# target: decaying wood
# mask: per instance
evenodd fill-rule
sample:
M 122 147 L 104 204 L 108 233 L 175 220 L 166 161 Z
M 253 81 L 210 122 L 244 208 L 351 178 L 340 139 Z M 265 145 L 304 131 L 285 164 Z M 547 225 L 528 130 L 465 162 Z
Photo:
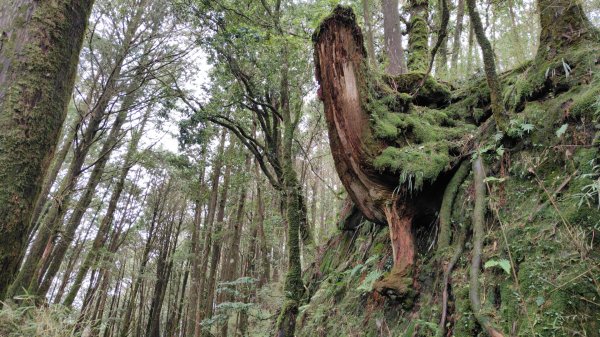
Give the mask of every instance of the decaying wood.
M 396 193 L 397 177 L 381 173 L 373 168 L 372 161 L 386 146 L 373 137 L 370 127 L 369 113 L 363 109 L 365 84 L 364 70 L 366 55 L 361 30 L 356 24 L 352 11 L 343 7 L 337 7 L 329 18 L 325 20 L 314 35 L 315 51 L 316 76 L 320 86 L 319 93 L 324 104 L 331 149 L 337 172 L 352 201 L 364 216 L 371 221 L 389 225 L 394 254 L 394 266 L 392 272 L 374 287 L 387 294 L 391 291 L 397 296 L 403 297 L 410 292 L 406 280 L 414 261 L 415 252 L 413 235 L 411 231 L 412 219 L 415 213 L 415 199 Z

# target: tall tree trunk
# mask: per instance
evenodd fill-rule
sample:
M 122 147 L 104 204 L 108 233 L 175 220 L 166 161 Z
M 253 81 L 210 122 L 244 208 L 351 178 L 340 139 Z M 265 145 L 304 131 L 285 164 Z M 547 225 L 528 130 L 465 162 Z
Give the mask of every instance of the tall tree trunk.
M 218 148 L 213 163 L 213 171 L 211 177 L 211 191 L 207 217 L 205 220 L 205 237 L 202 255 L 196 254 L 192 257 L 192 279 L 191 288 L 192 294 L 190 300 L 187 325 L 186 330 L 189 336 L 200 337 L 201 329 L 200 323 L 203 316 L 204 295 L 206 276 L 208 269 L 209 256 L 212 242 L 212 228 L 214 221 L 217 205 L 219 190 L 219 180 L 221 176 L 225 144 L 227 136 L 227 131 L 222 129 Z M 204 257 L 201 261 L 199 257 Z
M 240 244 L 244 218 L 244 210 L 247 193 L 247 185 L 243 184 L 239 193 L 239 197 L 236 211 L 236 215 L 231 227 L 232 231 L 231 240 L 227 247 L 222 264 L 221 280 L 225 282 L 230 282 L 237 279 L 237 271 L 239 262 L 239 258 L 241 250 Z M 246 156 L 243 172 L 250 172 L 251 168 L 251 162 L 250 157 L 247 153 Z M 226 292 L 221 297 L 220 302 L 229 302 L 235 299 L 230 293 Z M 227 337 L 228 327 L 227 323 L 223 325 L 221 333 L 222 337 Z
M 132 321 L 135 302 L 135 299 L 138 293 L 143 296 L 143 284 L 144 276 L 149 259 L 149 255 L 156 236 L 157 225 L 162 217 L 162 213 L 164 209 L 165 198 L 161 198 L 156 196 L 152 206 L 152 218 L 150 222 L 150 226 L 143 253 L 142 253 L 140 266 L 133 282 L 130 300 L 127 305 L 122 317 L 123 324 L 119 335 L 122 337 L 130 336 L 130 329 Z M 164 183 L 158 188 L 156 193 L 160 195 L 162 194 L 166 195 L 166 191 L 168 191 L 170 187 L 170 182 Z M 140 292 L 141 287 L 142 291 Z
M 448 39 L 445 35 L 440 44 L 439 49 L 437 53 L 436 60 L 436 76 L 439 78 L 443 78 L 446 76 L 448 69 Z M 444 9 L 442 0 L 438 0 L 436 9 L 437 13 L 437 24 L 438 28 L 443 25 L 443 13 Z
M 454 77 L 458 77 L 458 60 L 460 52 L 461 41 L 461 37 L 463 29 L 464 13 L 465 5 L 463 0 L 458 0 L 457 12 L 456 17 L 456 25 L 453 38 L 452 54 L 451 59 L 451 67 L 453 74 L 454 72 Z
M 143 8 L 138 8 L 134 17 L 127 28 L 122 44 L 123 48 L 119 54 L 115 56 L 115 64 L 108 79 L 104 90 L 90 113 L 90 118 L 79 145 L 74 151 L 74 155 L 66 176 L 60 186 L 55 203 L 40 226 L 36 239 L 33 243 L 29 254 L 10 290 L 11 295 L 20 292 L 24 289 L 29 289 L 29 293 L 36 294 L 39 286 L 34 276 L 41 269 L 40 258 L 42 254 L 44 245 L 58 228 L 70 204 L 76 183 L 82 172 L 82 168 L 87 155 L 93 144 L 102 122 L 106 117 L 106 112 L 111 100 L 118 92 L 118 82 L 126 56 L 130 51 L 130 46 L 139 27 Z
M 38 296 L 45 296 L 51 284 L 53 279 L 58 271 L 66 253 L 74 238 L 75 234 L 88 207 L 91 202 L 97 187 L 104 173 L 104 169 L 109 159 L 112 152 L 117 145 L 121 131 L 123 125 L 127 114 L 127 110 L 122 110 L 118 115 L 114 122 L 109 134 L 103 145 L 98 158 L 95 164 L 85 188 L 83 194 L 77 202 L 60 238 L 53 251 L 52 261 L 49 266 L 37 292 Z
M 502 100 L 502 90 L 500 81 L 496 72 L 495 57 L 491 44 L 487 38 L 479 15 L 476 9 L 476 0 L 466 0 L 467 7 L 472 27 L 473 27 L 474 33 L 482 52 L 487 83 L 490 91 L 491 108 L 498 130 L 505 131 L 507 127 L 508 119 Z
M 119 200 L 124 189 L 127 176 L 132 166 L 137 149 L 147 121 L 151 112 L 149 107 L 141 121 L 139 128 L 133 134 L 129 142 L 128 149 L 115 186 L 111 195 L 106 213 L 103 218 L 97 232 L 91 247 L 78 271 L 73 284 L 63 302 L 63 305 L 70 307 L 74 300 L 89 269 L 95 263 L 99 251 L 106 240 L 109 231 L 112 224 Z
M 32 230 L 30 234 L 35 231 L 35 224 L 39 223 L 42 213 L 48 202 L 51 188 L 55 181 L 68 153 L 72 147 L 80 124 L 82 121 L 82 115 L 77 114 L 71 125 L 67 126 L 66 135 L 65 140 L 61 148 L 54 157 L 52 165 L 45 176 L 40 195 L 35 205 L 31 221 Z M 86 98 L 91 101 L 91 89 L 90 91 L 90 95 Z
M 203 306 L 202 319 L 211 318 L 213 313 L 213 307 L 215 300 L 215 292 L 217 273 L 221 256 L 221 240 L 215 240 L 212 244 L 210 258 L 210 267 L 207 278 L 205 287 L 206 291 L 206 297 L 204 300 Z M 213 226 L 215 236 L 220 236 L 223 228 L 223 223 L 225 219 L 225 208 L 227 203 L 228 193 L 230 183 L 229 183 L 231 172 L 231 164 L 227 164 L 223 177 L 222 189 L 215 222 Z M 231 153 L 231 144 L 226 152 L 227 153 Z M 208 255 L 204 257 L 208 260 Z
M 60 0 L 52 2 L 40 2 L 32 0 L 2 1 L 0 5 L 0 65 L 0 147 L 0 243 L 0 299 L 4 299 L 9 285 L 17 272 L 29 231 L 31 212 L 38 197 L 44 176 L 55 150 L 62 125 L 65 119 L 67 107 L 74 84 L 78 58 L 93 0 L 74 1 L 70 0 Z
M 382 5 L 384 25 L 384 35 L 385 47 L 387 55 L 387 61 L 386 72 L 391 75 L 396 75 L 408 72 L 407 71 L 406 64 L 404 60 L 404 51 L 402 45 L 402 36 L 400 28 L 400 22 L 398 4 L 398 0 L 383 0 Z
M 409 53 L 408 58 L 408 69 L 412 72 L 426 72 L 429 67 L 429 55 L 428 40 L 429 36 L 428 19 L 428 0 L 409 0 L 409 11 L 410 15 L 408 49 Z
M 281 108 L 284 130 L 282 142 L 282 154 L 281 158 L 283 185 L 282 194 L 285 203 L 287 231 L 288 267 L 284 285 L 285 301 L 280 311 L 276 327 L 277 335 L 283 337 L 291 337 L 295 335 L 295 327 L 300 301 L 304 293 L 300 254 L 300 234 L 303 220 L 306 223 L 306 209 L 303 204 L 302 190 L 294 166 L 293 142 L 294 134 L 300 119 L 299 111 L 292 111 L 290 104 L 290 91 L 288 79 L 289 63 L 287 45 L 284 44 L 282 54 L 283 58 L 281 84 Z
M 177 245 L 177 238 L 179 234 L 184 217 L 182 212 L 186 209 L 182 206 L 177 227 L 173 232 L 176 217 L 177 209 L 173 207 L 171 218 L 162 233 L 162 242 L 157 257 L 156 278 L 151 299 L 150 309 L 146 332 L 146 336 L 151 337 L 160 337 L 160 331 L 161 312 L 167 287 L 169 281 L 172 268 L 172 254 Z
M 369 60 L 372 66 L 375 67 L 377 66 L 377 62 L 374 44 L 373 27 L 371 21 L 372 17 L 369 4 L 369 0 L 362 0 L 363 12 L 363 16 L 365 24 L 366 29 L 367 43 L 368 54 Z
M 264 197 L 262 191 L 262 181 L 258 178 L 256 184 L 257 214 L 257 234 L 259 238 L 259 249 L 261 260 L 261 275 L 259 279 L 258 286 L 259 288 L 269 282 L 271 271 L 271 264 L 269 260 L 269 253 L 270 253 L 264 229 L 265 212 L 264 203 Z M 258 164 L 255 160 L 255 174 L 259 176 L 259 169 Z

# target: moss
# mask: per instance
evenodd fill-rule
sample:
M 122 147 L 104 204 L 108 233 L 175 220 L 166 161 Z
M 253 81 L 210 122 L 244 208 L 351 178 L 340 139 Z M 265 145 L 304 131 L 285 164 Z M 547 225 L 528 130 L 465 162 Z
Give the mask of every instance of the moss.
M 439 142 L 429 142 L 419 146 L 415 145 L 406 146 L 401 148 L 391 147 L 386 148 L 373 162 L 374 167 L 382 171 L 388 169 L 394 172 L 400 173 L 400 184 L 407 184 L 410 190 L 420 190 L 425 182 L 432 182 L 439 174 L 447 169 L 450 163 L 450 157 L 448 153 L 448 145 L 443 141 Z
M 586 90 L 582 93 L 575 97 L 573 103 L 570 108 L 570 116 L 574 118 L 583 117 L 596 117 L 600 111 L 600 84 L 596 86 L 591 86 Z
M 428 39 L 429 29 L 427 22 L 428 8 L 428 1 L 411 0 L 409 3 L 409 11 L 411 14 L 409 22 L 408 56 L 408 60 L 407 64 L 410 71 L 417 71 L 426 72 L 428 68 L 429 64 Z

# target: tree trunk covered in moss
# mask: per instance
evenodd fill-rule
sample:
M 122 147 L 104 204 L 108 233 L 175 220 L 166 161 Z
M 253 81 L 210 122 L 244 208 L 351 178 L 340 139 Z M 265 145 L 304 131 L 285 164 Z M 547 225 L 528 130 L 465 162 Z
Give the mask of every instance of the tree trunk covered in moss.
M 300 254 L 300 236 L 302 232 L 302 226 L 306 224 L 306 209 L 303 202 L 302 187 L 298 179 L 294 165 L 295 161 L 293 151 L 294 135 L 300 121 L 301 111 L 297 110 L 292 111 L 290 104 L 290 85 L 288 80 L 289 70 L 289 57 L 288 46 L 284 44 L 282 50 L 283 60 L 281 70 L 281 111 L 284 127 L 281 147 L 282 153 L 281 157 L 282 173 L 282 196 L 285 202 L 285 214 L 287 225 L 287 237 L 288 263 L 284 286 L 285 300 L 276 323 L 276 332 L 278 337 L 295 337 L 295 327 L 298 310 L 304 291 Z
M 508 118 L 502 100 L 502 88 L 496 71 L 495 58 L 494 52 L 491 44 L 487 37 L 479 15 L 476 8 L 476 0 L 466 0 L 466 4 L 473 29 L 477 40 L 482 52 L 487 83 L 490 91 L 491 108 L 498 130 L 505 131 L 508 123 Z
M 32 228 L 31 235 L 35 230 L 36 223 L 39 223 L 45 207 L 49 206 L 48 200 L 50 196 L 51 188 L 55 181 L 69 151 L 72 147 L 74 141 L 77 134 L 77 131 L 82 120 L 82 116 L 78 114 L 71 125 L 67 126 L 66 135 L 64 143 L 53 159 L 52 165 L 46 175 L 42 187 L 39 198 L 36 202 L 32 215 L 31 224 Z
M 44 176 L 54 153 L 74 83 L 77 62 L 93 0 L 74 1 L 70 0 L 43 1 L 17 0 L 3 1 L 0 8 L 0 138 L 0 233 L 0 299 L 4 299 L 7 288 L 17 271 L 29 228 L 33 206 L 39 194 Z
M 475 200 L 472 219 L 473 233 L 473 255 L 471 261 L 469 291 L 469 296 L 471 303 L 471 308 L 475 317 L 482 328 L 492 337 L 503 337 L 504 335 L 495 328 L 493 326 L 489 320 L 482 311 L 482 307 L 479 292 L 480 284 L 479 277 L 482 264 L 482 254 L 485 231 L 486 192 L 485 177 L 485 170 L 481 156 L 480 154 L 473 162 L 472 166 L 475 195 Z
M 442 203 L 440 208 L 439 217 L 438 249 L 445 249 L 450 245 L 451 233 L 451 218 L 453 207 L 455 197 L 460 186 L 468 174 L 469 172 L 469 165 L 468 161 L 464 161 L 461 165 L 448 184 L 445 189 Z
M 436 59 L 436 77 L 441 78 L 445 77 L 447 73 L 448 69 L 448 39 L 445 35 L 439 43 L 439 48 Z M 445 12 L 444 3 L 442 0 L 437 0 L 437 18 L 436 22 L 438 29 L 444 26 L 445 23 L 447 27 L 448 22 L 444 22 L 444 10 Z
M 428 15 L 428 0 L 409 0 L 409 8 L 408 10 L 410 14 L 408 48 L 409 53 L 408 58 L 408 69 L 412 72 L 426 72 L 429 64 L 429 50 L 428 46 L 429 30 L 427 21 Z
M 404 59 L 404 51 L 402 45 L 402 36 L 400 28 L 400 22 L 398 4 L 398 0 L 383 0 L 384 37 L 385 47 L 387 55 L 387 61 L 386 72 L 391 75 L 397 75 L 407 72 L 406 63 Z M 369 47 L 369 57 L 373 58 L 374 54 L 371 54 L 370 38 L 367 34 L 367 44 Z
M 541 28 L 540 37 L 540 41 L 537 53 L 536 59 L 541 60 L 551 60 L 566 49 L 583 41 L 592 39 L 599 40 L 598 30 L 591 24 L 582 7 L 580 0 L 537 0 L 538 10 L 540 14 L 540 24 Z
M 107 112 L 110 102 L 120 91 L 119 82 L 126 57 L 131 51 L 131 47 L 141 23 L 141 17 L 144 11 L 144 0 L 135 9 L 134 15 L 126 30 L 118 52 L 115 56 L 115 61 L 102 92 L 90 113 L 88 124 L 81 138 L 79 146 L 75 148 L 72 161 L 58 191 L 53 205 L 41 224 L 35 241 L 29 254 L 10 290 L 11 295 L 17 294 L 26 289 L 32 294 L 36 294 L 40 285 L 37 279 L 36 274 L 44 275 L 44 260 L 40 260 L 43 245 L 56 233 L 71 203 L 78 180 L 83 172 L 83 167 L 87 156 L 95 142 L 96 136 L 100 130 L 102 123 L 108 116 Z

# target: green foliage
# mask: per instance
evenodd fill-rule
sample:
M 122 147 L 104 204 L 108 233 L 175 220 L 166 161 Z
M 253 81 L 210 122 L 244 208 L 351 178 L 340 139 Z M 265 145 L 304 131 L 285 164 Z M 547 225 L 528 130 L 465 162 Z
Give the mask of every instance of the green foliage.
M 373 285 L 383 274 L 384 273 L 378 270 L 373 270 L 368 274 L 360 285 L 360 286 L 356 288 L 357 291 L 365 293 L 367 292 L 371 292 L 373 289 Z
M 53 305 L 46 307 L 40 307 L 25 305 L 18 305 L 6 303 L 2 303 L 2 309 L 0 309 L 0 336 L 7 337 L 37 336 L 58 337 L 75 337 L 81 335 L 75 332 L 75 325 L 78 314 L 71 312 L 64 307 L 59 305 Z M 81 322 L 84 325 L 88 322 Z M 25 297 L 21 299 L 27 300 Z
M 511 267 L 510 265 L 510 261 L 509 261 L 505 259 L 490 259 L 492 260 L 488 260 L 484 265 L 485 270 L 486 269 L 495 267 L 499 267 L 500 268 L 508 274 L 510 275 L 510 271 Z

